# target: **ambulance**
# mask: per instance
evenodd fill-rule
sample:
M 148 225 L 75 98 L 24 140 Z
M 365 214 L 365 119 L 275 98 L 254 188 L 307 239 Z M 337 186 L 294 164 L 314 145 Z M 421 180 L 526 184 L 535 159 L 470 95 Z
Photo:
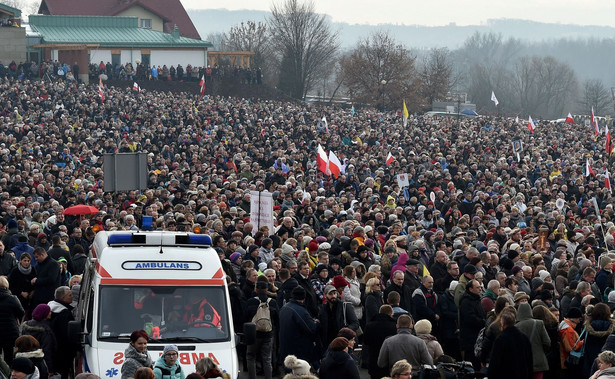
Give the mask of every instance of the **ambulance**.
M 69 326 L 69 332 L 73 341 L 81 343 L 82 350 L 74 372 L 91 372 L 103 378 L 120 378 L 125 350 L 129 343 L 129 336 L 133 331 L 143 329 L 150 335 L 148 350 L 154 362 L 161 356 L 165 344 L 178 345 L 180 362 L 186 375 L 195 371 L 195 362 L 204 357 L 209 357 L 233 378 L 238 378 L 238 362 L 236 350 L 237 337 L 234 332 L 229 295 L 221 263 L 208 235 L 188 233 L 157 231 L 108 232 L 100 231 L 95 237 L 83 277 L 75 319 Z

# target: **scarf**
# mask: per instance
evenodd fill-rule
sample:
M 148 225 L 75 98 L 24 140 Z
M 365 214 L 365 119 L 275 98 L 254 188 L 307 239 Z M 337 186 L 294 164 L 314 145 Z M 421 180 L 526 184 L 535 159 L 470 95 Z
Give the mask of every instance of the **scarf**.
M 17 265 L 19 270 L 22 274 L 27 275 L 31 274 L 32 268 L 32 266 L 31 265 L 26 268 L 25 268 L 20 264 Z

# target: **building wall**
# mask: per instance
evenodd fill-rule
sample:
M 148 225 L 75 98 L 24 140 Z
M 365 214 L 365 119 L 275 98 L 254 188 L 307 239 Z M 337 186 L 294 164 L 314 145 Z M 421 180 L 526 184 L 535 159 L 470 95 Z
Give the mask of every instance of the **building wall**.
M 0 30 L 0 62 L 6 66 L 14 60 L 18 63 L 26 61 L 26 36 L 25 38 L 26 31 L 24 27 L 2 27 Z
M 141 24 L 141 19 L 152 19 L 151 26 L 151 30 L 163 32 L 163 20 L 157 15 L 139 6 L 135 6 L 122 12 L 115 16 L 132 17 L 139 17 L 139 27 Z
M 167 67 L 176 66 L 179 62 L 184 68 L 189 64 L 196 67 L 206 66 L 206 55 L 203 49 L 198 50 L 151 50 L 151 63 L 158 66 L 167 65 Z

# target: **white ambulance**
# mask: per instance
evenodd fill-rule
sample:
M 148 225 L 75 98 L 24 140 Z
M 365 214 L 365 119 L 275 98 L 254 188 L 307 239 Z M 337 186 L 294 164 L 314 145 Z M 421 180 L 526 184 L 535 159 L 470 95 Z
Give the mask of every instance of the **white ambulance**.
M 223 270 L 217 254 L 211 246 L 211 237 L 200 234 L 154 231 L 140 232 L 101 232 L 96 235 L 83 278 L 76 318 L 69 327 L 71 335 L 75 341 L 79 339 L 82 345 L 82 353 L 76 368 L 77 372 L 91 372 L 105 379 L 120 378 L 125 349 L 128 345 L 130 334 L 135 330 L 144 329 L 150 336 L 148 350 L 154 362 L 160 356 L 166 343 L 177 345 L 179 349 L 179 361 L 187 375 L 193 372 L 196 361 L 204 357 L 209 357 L 234 379 L 238 377 L 238 361 L 235 347 L 237 339 L 233 327 L 230 301 Z

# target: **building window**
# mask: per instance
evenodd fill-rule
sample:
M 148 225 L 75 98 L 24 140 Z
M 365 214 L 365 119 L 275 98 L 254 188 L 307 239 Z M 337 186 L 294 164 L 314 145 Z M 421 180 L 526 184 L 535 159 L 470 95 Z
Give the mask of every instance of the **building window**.
M 152 28 L 152 19 L 140 19 L 140 26 L 141 28 L 150 29 Z
M 121 65 L 121 54 L 112 54 L 112 60 L 111 62 L 114 68 L 118 65 Z

